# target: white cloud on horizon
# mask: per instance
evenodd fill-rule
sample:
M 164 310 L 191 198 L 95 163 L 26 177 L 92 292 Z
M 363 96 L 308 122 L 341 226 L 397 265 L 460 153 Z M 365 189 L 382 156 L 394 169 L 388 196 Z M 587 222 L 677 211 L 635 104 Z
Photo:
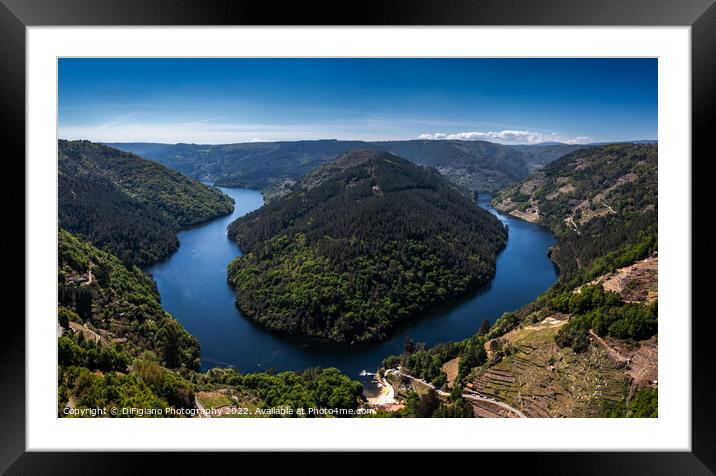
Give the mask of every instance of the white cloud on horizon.
M 593 138 L 586 136 L 569 137 L 558 133 L 546 133 L 534 131 L 522 130 L 503 130 L 501 131 L 477 131 L 450 133 L 427 133 L 419 135 L 417 139 L 430 140 L 481 140 L 513 145 L 516 144 L 537 144 L 545 142 L 560 142 L 568 144 L 581 144 L 595 142 Z

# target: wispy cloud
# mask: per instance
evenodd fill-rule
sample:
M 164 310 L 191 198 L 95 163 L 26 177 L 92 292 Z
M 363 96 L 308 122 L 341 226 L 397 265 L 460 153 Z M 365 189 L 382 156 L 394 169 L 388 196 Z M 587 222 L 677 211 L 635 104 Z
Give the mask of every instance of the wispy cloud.
M 102 124 L 98 127 L 105 128 L 110 128 L 122 124 L 128 123 L 144 117 L 149 116 L 155 113 L 155 111 L 149 110 L 143 111 L 138 111 L 122 114 L 109 121 Z
M 496 142 L 506 144 L 536 144 L 544 142 L 561 142 L 569 144 L 579 144 L 593 142 L 593 138 L 586 136 L 568 136 L 557 133 L 548 133 L 525 130 L 504 130 L 500 131 L 475 131 L 451 133 L 426 133 L 418 136 L 419 139 L 430 140 L 482 140 Z
M 59 138 L 72 140 L 83 139 L 99 142 L 145 142 L 217 144 L 288 140 L 338 139 L 353 140 L 387 140 L 414 137 L 414 133 L 398 136 L 385 129 L 377 127 L 366 127 L 365 122 L 358 124 L 351 122 L 311 123 L 295 124 L 243 123 L 220 122 L 217 117 L 195 121 L 171 123 L 137 123 L 128 121 L 114 124 L 111 128 L 105 125 L 91 126 L 59 126 Z
M 201 125 L 209 123 L 223 119 L 227 117 L 226 115 L 219 115 L 221 116 L 217 116 L 200 119 L 187 122 L 183 123 L 180 124 L 184 125 Z

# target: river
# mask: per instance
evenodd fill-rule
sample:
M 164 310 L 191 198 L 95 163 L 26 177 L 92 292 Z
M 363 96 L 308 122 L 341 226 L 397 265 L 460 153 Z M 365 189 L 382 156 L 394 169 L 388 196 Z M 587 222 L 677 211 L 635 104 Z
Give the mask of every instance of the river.
M 556 242 L 549 232 L 533 224 L 500 214 L 489 205 L 489 197 L 482 197 L 478 203 L 509 226 L 509 236 L 506 248 L 498 256 L 495 278 L 477 291 L 434 309 L 397 330 L 389 340 L 376 344 L 346 346 L 316 342 L 309 339 L 272 334 L 241 315 L 234 303 L 234 293 L 227 281 L 227 264 L 240 253 L 239 247 L 227 237 L 226 228 L 234 220 L 263 205 L 261 192 L 246 189 L 220 188 L 237 202 L 233 213 L 197 227 L 179 232 L 180 248 L 166 260 L 148 269 L 156 281 L 164 308 L 178 319 L 190 333 L 197 337 L 201 347 L 202 369 L 228 365 L 243 372 L 260 371 L 272 368 L 279 370 L 301 370 L 307 367 L 337 367 L 349 377 L 360 380 L 370 389 L 369 377 L 359 377 L 361 370 L 373 372 L 387 355 L 400 353 L 406 337 L 430 345 L 449 340 L 460 340 L 476 333 L 484 318 L 493 321 L 503 313 L 514 310 L 531 301 L 555 282 L 558 276 L 556 268 L 547 256 L 548 248 Z

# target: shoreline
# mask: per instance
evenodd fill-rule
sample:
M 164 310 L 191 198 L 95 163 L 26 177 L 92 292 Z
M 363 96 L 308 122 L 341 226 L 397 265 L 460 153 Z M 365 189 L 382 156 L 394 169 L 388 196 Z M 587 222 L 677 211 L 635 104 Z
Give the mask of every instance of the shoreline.
M 373 397 L 367 397 L 367 403 L 374 406 L 394 404 L 398 402 L 395 399 L 395 390 L 393 386 L 382 377 L 373 380 L 377 380 L 376 384 L 380 390 L 378 395 Z

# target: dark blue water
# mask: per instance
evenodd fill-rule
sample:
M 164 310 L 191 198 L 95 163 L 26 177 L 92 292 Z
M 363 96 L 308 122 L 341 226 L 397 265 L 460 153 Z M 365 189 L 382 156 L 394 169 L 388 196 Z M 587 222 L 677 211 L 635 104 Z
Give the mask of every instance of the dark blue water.
M 226 268 L 229 262 L 240 253 L 238 246 L 227 238 L 226 227 L 235 219 L 261 206 L 263 202 L 260 192 L 242 189 L 222 188 L 223 192 L 234 198 L 236 205 L 231 215 L 179 233 L 180 249 L 165 261 L 149 269 L 157 283 L 165 309 L 176 317 L 200 342 L 203 369 L 219 366 L 231 366 L 243 372 L 258 371 L 273 367 L 279 370 L 300 370 L 311 366 L 336 367 L 357 380 L 362 369 L 374 371 L 387 355 L 400 353 L 406 337 L 430 345 L 447 340 L 460 340 L 476 333 L 484 318 L 493 321 L 503 313 L 514 310 L 531 301 L 556 281 L 558 273 L 547 255 L 548 248 L 554 244 L 554 237 L 547 231 L 535 225 L 497 213 L 489 204 L 488 196 L 478 202 L 510 227 L 507 246 L 498 257 L 496 274 L 493 280 L 474 293 L 435 309 L 397 330 L 391 339 L 378 345 L 342 346 L 316 342 L 308 339 L 273 335 L 244 318 L 234 305 L 234 292 L 227 282 Z

